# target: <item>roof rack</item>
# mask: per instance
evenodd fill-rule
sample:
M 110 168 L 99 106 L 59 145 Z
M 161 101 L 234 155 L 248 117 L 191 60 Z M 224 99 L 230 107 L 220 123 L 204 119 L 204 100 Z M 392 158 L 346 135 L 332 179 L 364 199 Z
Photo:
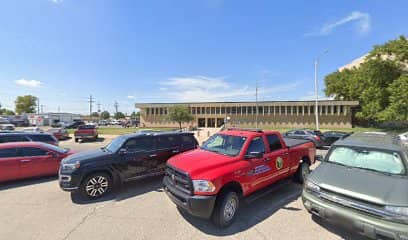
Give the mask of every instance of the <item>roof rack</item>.
M 227 130 L 243 131 L 247 131 L 261 133 L 264 131 L 262 129 L 250 128 L 228 128 Z

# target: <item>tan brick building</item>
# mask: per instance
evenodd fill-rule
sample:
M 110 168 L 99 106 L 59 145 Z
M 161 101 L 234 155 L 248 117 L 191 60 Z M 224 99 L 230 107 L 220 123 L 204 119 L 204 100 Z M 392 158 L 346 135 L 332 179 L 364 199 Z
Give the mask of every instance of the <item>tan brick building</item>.
M 248 127 L 254 127 L 256 119 L 256 102 L 201 102 L 199 103 L 142 103 L 134 105 L 141 110 L 140 123 L 142 127 L 178 127 L 177 123 L 170 121 L 168 117 L 169 108 L 176 105 L 181 105 L 187 107 L 195 119 L 189 123 L 183 123 L 184 127 L 221 127 L 227 118 L 227 126 Z M 314 127 L 315 123 L 315 101 L 264 101 L 258 103 L 258 127 Z M 323 100 L 319 102 L 319 119 L 321 128 L 348 128 L 352 127 L 353 109 L 358 106 L 358 101 L 345 101 Z

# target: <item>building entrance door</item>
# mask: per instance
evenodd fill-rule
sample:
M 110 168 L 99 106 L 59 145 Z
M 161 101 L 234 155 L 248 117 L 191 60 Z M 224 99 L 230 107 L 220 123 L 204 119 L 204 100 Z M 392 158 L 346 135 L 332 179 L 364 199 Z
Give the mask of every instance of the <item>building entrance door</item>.
M 205 118 L 198 118 L 198 124 L 197 124 L 199 128 L 205 128 L 206 126 L 205 121 L 206 123 Z
M 224 126 L 224 119 L 222 118 L 217 118 L 217 122 L 216 126 L 217 128 L 222 126 L 223 124 Z
M 207 121 L 207 127 L 210 128 L 215 128 L 215 118 L 208 118 Z

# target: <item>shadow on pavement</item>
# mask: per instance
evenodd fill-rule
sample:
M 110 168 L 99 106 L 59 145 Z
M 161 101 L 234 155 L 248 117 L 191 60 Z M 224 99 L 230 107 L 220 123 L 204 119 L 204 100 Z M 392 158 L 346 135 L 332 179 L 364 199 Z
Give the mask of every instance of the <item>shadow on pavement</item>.
M 243 201 L 241 201 L 240 209 L 236 220 L 230 227 L 223 229 L 214 226 L 211 221 L 200 219 L 192 216 L 179 209 L 180 214 L 192 225 L 201 231 L 207 234 L 217 236 L 226 236 L 245 231 L 263 221 L 273 215 L 277 211 L 282 208 L 291 211 L 300 211 L 301 209 L 290 207 L 285 208 L 285 206 L 292 202 L 297 200 L 301 196 L 302 186 L 294 183 L 289 183 L 262 197 L 248 204 Z
M 342 228 L 331 223 L 314 215 L 312 215 L 312 220 L 319 225 L 332 233 L 337 235 L 343 239 L 354 240 L 368 240 L 370 239 L 356 233 L 352 233 L 350 230 L 346 230 L 345 228 Z
M 162 183 L 163 176 L 155 176 L 157 177 L 152 177 L 131 182 L 125 183 L 121 186 L 116 187 L 111 193 L 104 197 L 94 200 L 85 199 L 85 198 L 76 193 L 71 193 L 71 199 L 73 203 L 78 204 L 92 204 L 100 202 L 109 201 L 120 201 L 150 192 L 155 191 L 160 192 L 164 191 L 162 189 L 163 184 Z
M 13 188 L 23 187 L 32 185 L 44 183 L 57 180 L 58 178 L 58 176 L 47 176 L 43 177 L 39 177 L 26 179 L 18 180 L 2 183 L 0 183 L 0 191 L 3 190 L 5 190 Z

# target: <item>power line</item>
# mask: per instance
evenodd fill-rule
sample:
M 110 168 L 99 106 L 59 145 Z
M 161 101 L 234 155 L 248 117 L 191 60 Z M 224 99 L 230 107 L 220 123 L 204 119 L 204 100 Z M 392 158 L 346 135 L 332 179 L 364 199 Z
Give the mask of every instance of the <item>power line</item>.
M 101 112 L 101 103 L 99 101 L 97 104 L 98 108 L 98 112 Z

